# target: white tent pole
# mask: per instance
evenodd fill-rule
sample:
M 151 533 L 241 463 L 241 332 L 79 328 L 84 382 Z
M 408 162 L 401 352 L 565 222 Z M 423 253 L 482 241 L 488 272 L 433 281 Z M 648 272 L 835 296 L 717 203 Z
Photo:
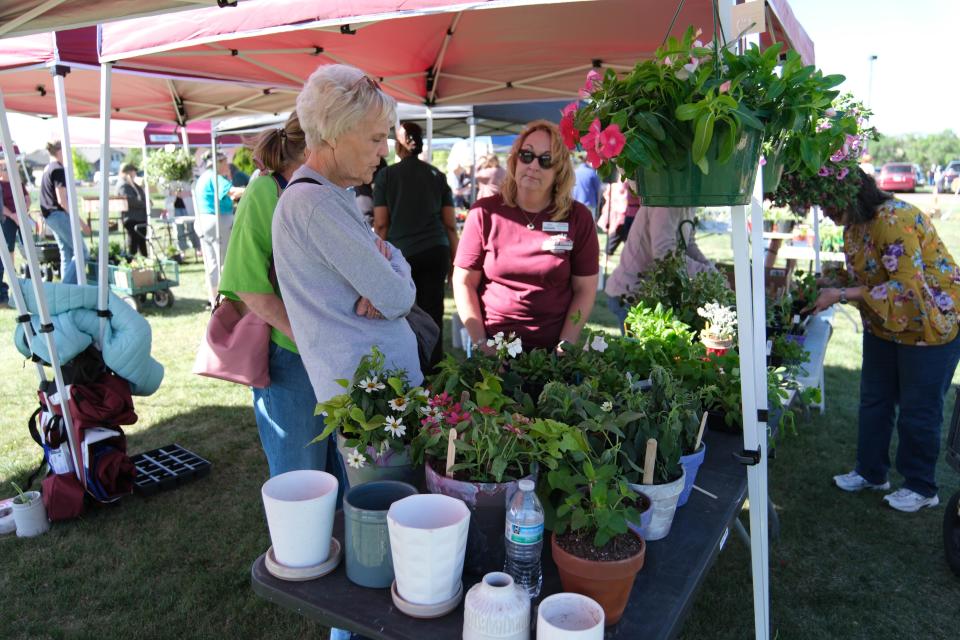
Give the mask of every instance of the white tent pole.
M 212 181 L 215 222 L 216 223 L 215 230 L 216 240 L 215 253 L 217 260 L 218 274 L 222 269 L 223 256 L 221 254 L 221 216 L 219 190 L 219 181 L 216 132 L 216 121 L 211 121 L 211 150 L 212 172 L 213 172 Z
M 189 155 L 190 153 L 190 149 L 189 138 L 187 130 L 187 124 L 185 123 L 180 125 L 181 129 L 181 133 L 182 145 L 185 152 Z
M 109 286 L 108 281 L 109 205 L 110 144 L 112 63 L 103 63 L 101 67 L 101 101 L 100 114 L 102 125 L 102 134 L 100 158 L 101 171 L 100 190 L 100 212 L 99 219 L 98 292 L 99 338 L 99 343 L 102 347 L 106 328 Z
M 467 120 L 469 126 L 472 174 L 471 175 L 471 190 L 470 207 L 476 200 L 477 187 L 476 178 L 476 167 L 477 163 L 476 154 L 476 118 L 471 115 Z
M 148 181 L 146 177 L 146 165 L 148 150 L 146 143 L 144 143 L 141 148 L 141 165 L 140 169 L 142 170 L 144 175 L 143 180 L 143 186 L 148 222 L 152 211 L 151 198 L 150 190 Z
M 68 440 L 74 460 L 74 471 L 81 481 L 81 460 L 78 456 L 80 452 L 74 438 L 71 415 L 68 406 L 69 390 L 64 383 L 59 359 L 53 334 L 54 328 L 48 308 L 43 284 L 40 277 L 40 270 L 30 222 L 28 215 L 19 174 L 15 171 L 9 171 L 9 180 L 14 199 L 21 235 L 28 240 L 23 243 L 31 276 L 30 281 L 33 289 L 40 322 L 40 333 L 44 334 L 58 391 L 57 397 L 66 427 Z M 7 162 L 14 155 L 14 147 L 10 132 L 2 89 L 0 89 L 0 140 Z M 11 275 L 18 312 L 21 316 L 27 313 L 25 302 L 16 279 Z M 41 368 L 39 375 L 41 382 L 45 382 L 45 376 Z
M 61 127 L 61 142 L 63 162 L 67 185 L 68 213 L 71 225 L 71 235 L 74 248 L 74 258 L 77 270 L 76 279 L 76 284 L 85 284 L 84 241 L 81 232 L 72 153 L 72 149 L 69 138 L 68 112 L 65 93 L 64 78 L 69 69 L 62 66 L 57 66 L 50 69 L 53 76 L 58 115 Z M 66 265 L 61 265 L 61 269 L 66 269 Z
M 424 151 L 425 155 L 424 161 L 428 163 L 432 164 L 432 148 L 434 124 L 433 119 L 433 110 L 430 106 L 426 106 L 426 122 L 427 130 L 426 143 Z
M 821 211 L 819 206 L 813 206 L 812 208 L 814 235 L 814 253 L 815 273 L 818 277 L 822 272 L 821 258 L 820 220 L 820 215 Z

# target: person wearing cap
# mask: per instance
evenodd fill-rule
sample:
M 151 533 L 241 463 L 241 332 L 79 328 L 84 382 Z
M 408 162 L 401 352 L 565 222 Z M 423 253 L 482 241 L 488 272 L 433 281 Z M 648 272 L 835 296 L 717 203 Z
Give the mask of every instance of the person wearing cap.
M 410 266 L 416 289 L 416 304 L 431 316 L 442 331 L 430 359 L 431 366 L 439 363 L 443 353 L 442 336 L 445 285 L 452 268 L 452 257 L 457 249 L 458 240 L 452 194 L 443 174 L 436 168 L 418 158 L 423 146 L 422 129 L 415 123 L 403 122 L 397 131 L 396 152 L 401 161 L 378 172 L 374 184 L 374 229 L 379 237 L 398 248 Z
M 130 163 L 126 163 L 120 167 L 120 175 L 121 179 L 117 187 L 117 194 L 126 199 L 127 207 L 121 217 L 122 223 L 126 232 L 127 252 L 131 257 L 139 254 L 144 257 L 148 257 L 146 238 L 147 206 L 144 188 L 136 181 L 138 168 Z
M 62 147 L 60 141 L 52 141 L 45 146 L 51 159 L 43 171 L 40 187 L 40 209 L 45 225 L 53 234 L 58 246 L 60 254 L 61 280 L 65 283 L 81 283 L 78 279 L 83 274 L 77 274 L 74 256 L 76 250 L 71 233 L 71 220 L 67 210 L 67 186 L 64 167 L 62 163 Z M 77 218 L 82 234 L 90 234 L 90 227 L 82 220 Z M 82 242 L 81 247 L 85 261 L 89 259 L 89 254 Z
M 220 275 L 234 221 L 233 198 L 243 190 L 233 188 L 230 178 L 229 162 L 224 154 L 217 153 L 215 164 L 209 150 L 204 156 L 205 171 L 199 176 L 195 189 L 195 203 L 197 214 L 194 226 L 200 239 L 210 306 L 215 305 Z M 215 214 L 217 201 L 219 201 L 219 225 Z

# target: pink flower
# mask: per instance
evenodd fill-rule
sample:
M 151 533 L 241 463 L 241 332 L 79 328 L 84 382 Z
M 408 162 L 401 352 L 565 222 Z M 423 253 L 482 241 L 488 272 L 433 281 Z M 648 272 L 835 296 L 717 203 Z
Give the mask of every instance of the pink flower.
M 503 429 L 517 436 L 522 436 L 523 434 L 522 430 L 511 424 L 507 423 L 503 425 Z
M 585 99 L 590 97 L 591 94 L 601 82 L 602 78 L 602 74 L 596 69 L 592 69 L 588 72 L 584 86 L 580 89 L 579 93 L 580 97 Z
M 826 177 L 832 175 L 833 171 L 830 167 L 824 166 L 819 169 L 818 174 L 818 175 L 822 177 Z
M 760 158 L 759 162 L 760 166 L 764 166 L 767 162 L 765 156 L 761 155 Z
M 672 61 L 670 57 L 668 56 L 666 56 L 663 61 L 664 64 L 668 66 L 672 65 Z
M 834 154 L 829 157 L 832 162 L 838 163 L 842 161 L 847 157 L 843 150 L 844 149 L 838 149 Z
M 562 116 L 568 116 L 572 117 L 576 112 L 579 108 L 579 103 L 575 101 L 565 106 L 562 110 Z
M 824 113 L 828 117 L 835 117 L 837 114 L 837 112 L 833 107 L 826 109 Z
M 844 167 L 839 170 L 839 171 L 837 175 L 837 180 L 843 180 L 849 172 L 849 168 Z
M 595 148 L 589 147 L 591 148 L 586 148 L 586 161 L 589 166 L 595 169 L 597 169 L 601 167 L 604 161 L 603 157 L 599 153 Z
M 491 407 L 487 406 L 482 406 L 477 409 L 483 415 L 488 415 L 486 416 L 496 415 L 497 411 Z
M 620 154 L 625 144 L 625 138 L 617 124 L 610 124 L 603 130 L 599 136 L 599 152 L 602 157 L 606 159 L 612 159 Z
M 441 406 L 446 406 L 450 403 L 451 399 L 447 391 L 437 395 L 433 398 L 428 401 L 428 405 L 432 407 Z
M 563 116 L 559 124 L 559 127 L 565 146 L 572 151 L 576 148 L 577 144 L 580 139 L 580 133 L 573 121 L 573 115 L 569 116 Z
M 859 137 L 850 134 L 846 134 L 845 145 L 849 145 L 849 148 L 856 149 L 859 147 L 860 141 Z
M 595 119 L 591 124 L 587 133 L 581 139 L 581 143 L 586 152 L 588 164 L 595 169 L 600 167 L 604 160 L 600 153 L 601 124 L 599 119 Z
M 727 93 L 729 90 L 731 85 L 731 81 L 727 81 L 723 82 L 720 86 L 718 90 L 721 93 Z

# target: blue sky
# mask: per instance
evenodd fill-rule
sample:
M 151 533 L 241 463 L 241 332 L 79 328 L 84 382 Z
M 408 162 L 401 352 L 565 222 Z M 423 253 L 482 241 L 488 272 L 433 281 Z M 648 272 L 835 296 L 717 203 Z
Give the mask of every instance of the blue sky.
M 960 25 L 960 0 L 789 0 L 795 14 L 815 44 L 817 65 L 826 73 L 839 73 L 848 77 L 842 88 L 867 101 L 869 74 L 869 55 L 875 55 L 871 101 L 875 114 L 872 122 L 883 134 L 930 133 L 950 128 L 960 134 L 960 39 L 956 36 Z

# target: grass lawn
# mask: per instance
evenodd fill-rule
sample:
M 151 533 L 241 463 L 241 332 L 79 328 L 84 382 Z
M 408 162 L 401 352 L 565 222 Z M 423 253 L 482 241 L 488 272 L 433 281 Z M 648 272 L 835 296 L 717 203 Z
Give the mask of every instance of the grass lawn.
M 93 510 L 76 522 L 56 524 L 49 534 L 32 540 L 0 537 L 0 597 L 5 611 L 0 638 L 107 638 L 132 634 L 139 638 L 322 638 L 326 629 L 254 596 L 249 585 L 250 563 L 270 545 L 258 489 L 269 474 L 259 444 L 247 389 L 191 375 L 195 347 L 206 324 L 201 264 L 185 264 L 172 309 L 145 311 L 153 329 L 153 355 L 167 367 L 165 381 L 155 396 L 135 399 L 140 421 L 126 430 L 131 453 L 175 442 L 213 461 L 209 477 L 148 499 L 132 496 L 117 506 Z M 943 506 L 907 516 L 883 507 L 879 494 L 847 495 L 830 486 L 830 475 L 850 470 L 855 452 L 860 339 L 851 323 L 838 316 L 826 363 L 826 413 L 799 420 L 797 436 L 784 438 L 770 467 L 770 491 L 783 523 L 780 539 L 771 543 L 771 609 L 774 629 L 782 639 L 849 638 L 956 638 L 960 582 L 945 566 L 941 537 Z M 26 421 L 36 404 L 34 370 L 11 345 L 15 311 L 0 308 L 0 463 L 0 495 L 11 495 L 10 481 L 23 482 L 42 457 L 27 433 Z M 749 550 L 732 535 L 704 584 L 681 637 L 686 638 L 751 638 L 753 623 Z M 730 236 L 703 236 L 701 243 L 710 256 L 730 258 Z M 960 488 L 960 478 L 943 462 L 938 469 L 942 502 Z M 960 219 L 960 215 L 937 223 L 949 246 L 960 255 Z M 600 295 L 591 322 L 612 331 L 616 325 Z

